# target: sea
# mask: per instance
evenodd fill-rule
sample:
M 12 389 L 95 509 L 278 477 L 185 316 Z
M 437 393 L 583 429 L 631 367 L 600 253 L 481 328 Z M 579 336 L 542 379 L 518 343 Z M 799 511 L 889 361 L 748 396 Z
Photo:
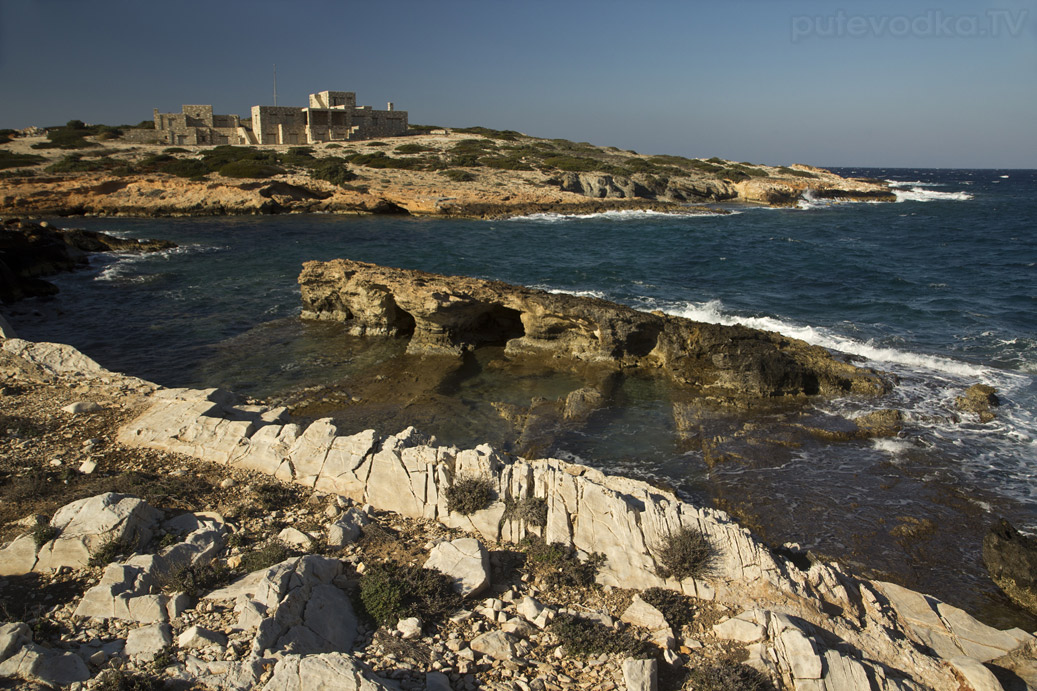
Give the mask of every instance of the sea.
M 878 408 L 903 411 L 904 429 L 895 437 L 745 453 L 735 460 L 707 463 L 700 451 L 675 443 L 672 411 L 664 395 L 650 385 L 632 386 L 582 427 L 552 436 L 549 455 L 668 485 L 690 500 L 728 509 L 770 545 L 792 544 L 869 576 L 899 582 L 950 602 L 995 625 L 1037 629 L 1037 621 L 1013 607 L 988 578 L 980 557 L 983 535 L 1002 516 L 1026 533 L 1037 530 L 1037 170 L 836 169 L 839 174 L 890 180 L 896 203 L 845 203 L 807 198 L 793 209 L 727 204 L 681 214 L 627 211 L 578 216 L 543 214 L 496 221 L 381 216 L 289 215 L 244 217 L 51 219 L 56 225 L 100 230 L 125 237 L 171 239 L 178 248 L 151 255 L 95 255 L 86 269 L 53 278 L 61 293 L 4 308 L 20 337 L 72 344 L 105 366 L 168 386 L 221 387 L 264 400 L 346 381 L 400 350 L 347 336 L 340 324 L 302 322 L 297 278 L 303 261 L 347 258 L 406 268 L 500 280 L 553 291 L 592 296 L 706 322 L 749 325 L 807 341 L 893 376 L 898 384 L 882 398 L 817 401 L 818 415 L 856 416 Z M 564 395 L 565 383 L 549 377 L 495 378 L 477 368 L 450 390 L 452 423 L 421 419 L 442 442 L 467 447 L 486 441 L 505 446 L 500 420 L 487 413 L 491 401 Z M 955 399 L 977 382 L 995 387 L 1001 403 L 991 423 L 957 409 Z M 403 412 L 378 419 L 386 435 L 412 423 Z

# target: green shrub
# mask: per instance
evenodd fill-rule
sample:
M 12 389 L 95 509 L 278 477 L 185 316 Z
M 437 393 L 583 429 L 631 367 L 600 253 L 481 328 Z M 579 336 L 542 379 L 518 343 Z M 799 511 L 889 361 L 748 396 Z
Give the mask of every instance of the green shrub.
M 219 168 L 218 172 L 222 177 L 239 178 L 267 178 L 286 172 L 279 166 L 253 160 L 241 160 L 228 163 Z
M 667 536 L 655 549 L 655 556 L 658 563 L 657 572 L 663 578 L 675 578 L 681 580 L 690 577 L 699 577 L 706 573 L 715 555 L 714 549 L 707 539 L 697 530 L 687 527 L 682 527 Z
M 434 147 L 431 147 L 414 143 L 408 143 L 396 147 L 394 152 L 402 154 L 414 154 L 434 151 L 438 150 Z
M 363 573 L 359 582 L 359 598 L 363 611 L 380 626 L 394 626 L 400 618 L 417 616 L 426 622 L 441 620 L 461 606 L 461 598 L 454 589 L 452 580 L 438 571 L 390 562 L 372 564 Z
M 45 544 L 55 538 L 60 534 L 60 530 L 48 523 L 44 523 L 36 526 L 32 532 L 33 541 L 37 549 L 41 548 Z
M 93 688 L 97 691 L 158 691 L 164 687 L 164 680 L 158 678 L 137 674 L 121 668 L 108 668 L 99 674 Z
M 470 182 L 476 180 L 476 175 L 468 171 L 453 169 L 440 171 L 442 175 L 455 182 Z
M 204 151 L 202 155 L 202 160 L 211 171 L 216 171 L 229 163 L 243 161 L 252 161 L 265 163 L 271 165 L 278 165 L 278 156 L 275 151 L 263 150 L 252 147 L 243 147 L 228 145 L 221 145 Z
M 43 156 L 32 154 L 16 154 L 6 150 L 0 150 L 0 169 L 6 169 L 25 166 L 32 166 L 46 160 Z
M 332 143 L 325 146 L 326 149 L 339 149 L 343 148 L 340 144 Z
M 315 164 L 317 160 L 313 155 L 313 150 L 309 147 L 291 147 L 288 151 L 278 156 L 278 161 L 283 165 L 307 167 Z
M 511 141 L 517 140 L 522 134 L 513 130 L 498 130 L 477 126 L 474 127 L 460 128 L 453 128 L 454 132 L 477 134 L 492 139 Z
M 550 624 L 550 631 L 555 634 L 570 656 L 581 657 L 604 655 L 622 655 L 638 658 L 653 658 L 658 652 L 653 644 L 637 639 L 628 629 L 617 630 L 593 620 L 586 619 L 563 613 L 558 615 Z
M 275 482 L 267 482 L 260 485 L 253 486 L 252 493 L 256 498 L 259 508 L 264 512 L 270 512 L 283 509 L 296 503 L 299 497 L 297 490 L 290 486 Z
M 203 177 L 210 172 L 208 168 L 203 162 L 193 159 L 174 159 L 167 162 L 161 163 L 158 168 L 159 172 L 165 173 L 185 178 L 191 178 L 198 179 Z
M 321 160 L 312 167 L 309 174 L 313 178 L 323 180 L 341 187 L 353 180 L 357 179 L 358 176 L 350 170 L 343 159 L 334 157 L 330 157 Z
M 813 172 L 789 168 L 790 167 L 781 166 L 777 171 L 783 175 L 812 179 L 818 178 L 818 175 Z
M 91 172 L 105 170 L 114 170 L 121 167 L 127 167 L 126 162 L 117 160 L 106 156 L 94 158 L 83 158 L 78 154 L 69 154 L 46 168 L 46 172 L 62 173 Z
M 479 159 L 479 163 L 485 166 L 492 168 L 506 170 L 533 170 L 532 166 L 527 163 L 520 157 L 487 157 Z M 458 164 L 452 161 L 453 166 Z
M 546 499 L 538 497 L 527 497 L 519 500 L 509 499 L 505 500 L 505 512 L 503 516 L 503 520 L 520 521 L 530 526 L 546 526 L 548 509 Z
M 572 156 L 551 156 L 543 160 L 544 165 L 556 169 L 571 172 L 588 172 L 600 170 L 602 166 L 601 162 L 589 158 Z
M 549 544 L 536 537 L 527 537 L 519 545 L 526 557 L 525 569 L 532 577 L 535 582 L 544 587 L 587 587 L 593 585 L 598 570 L 605 560 L 604 556 L 599 554 L 592 555 L 586 562 L 580 560 L 575 549 L 569 546 L 558 543 Z
M 495 495 L 493 482 L 487 477 L 483 476 L 460 477 L 445 490 L 448 511 L 464 515 L 468 515 L 488 507 L 492 501 Z
M 679 633 L 684 625 L 690 625 L 694 619 L 693 600 L 682 594 L 665 588 L 650 588 L 640 594 L 642 600 L 653 606 L 662 613 L 667 622 L 675 632 Z
M 162 589 L 168 592 L 184 592 L 193 598 L 224 586 L 232 580 L 233 573 L 219 562 L 212 561 L 205 564 L 184 564 L 172 569 L 163 581 Z
M 103 567 L 114 562 L 127 557 L 134 551 L 134 546 L 125 541 L 114 538 L 108 538 L 102 542 L 96 550 L 91 553 L 88 562 L 89 567 Z
M 389 145 L 385 142 L 379 141 L 371 141 L 366 143 L 367 146 L 378 147 L 384 147 Z
M 72 120 L 63 127 L 47 128 L 47 142 L 42 142 L 32 146 L 36 149 L 49 149 L 54 148 L 66 150 L 95 147 L 99 144 L 86 141 L 84 137 L 94 134 L 94 130 L 86 128 L 82 121 Z
M 727 661 L 723 661 L 713 665 L 692 668 L 688 672 L 684 688 L 696 691 L 764 691 L 773 688 L 767 678 L 757 670 L 744 664 Z
M 258 549 L 242 554 L 240 568 L 248 573 L 268 568 L 284 561 L 292 556 L 291 550 L 283 543 L 278 540 L 272 540 Z
M 442 130 L 442 127 L 433 125 L 429 125 L 409 124 L 408 128 L 410 131 L 427 133 L 436 130 Z

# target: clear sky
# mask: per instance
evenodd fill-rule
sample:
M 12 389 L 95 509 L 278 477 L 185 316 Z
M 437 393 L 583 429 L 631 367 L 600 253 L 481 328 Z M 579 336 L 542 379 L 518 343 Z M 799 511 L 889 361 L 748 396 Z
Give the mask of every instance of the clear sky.
M 177 112 L 181 104 L 213 104 L 217 112 L 248 116 L 251 105 L 272 103 L 272 72 L 276 63 L 278 105 L 304 105 L 308 93 L 324 90 L 356 91 L 358 102 L 383 109 L 388 100 L 410 113 L 411 123 L 515 129 L 536 136 L 565 138 L 652 153 L 709 156 L 772 164 L 1037 168 L 1037 0 L 1003 0 L 960 2 L 789 0 L 660 1 L 596 0 L 203 0 L 0 0 L 0 127 L 61 124 L 74 117 L 90 123 L 123 124 L 149 119 L 153 108 Z

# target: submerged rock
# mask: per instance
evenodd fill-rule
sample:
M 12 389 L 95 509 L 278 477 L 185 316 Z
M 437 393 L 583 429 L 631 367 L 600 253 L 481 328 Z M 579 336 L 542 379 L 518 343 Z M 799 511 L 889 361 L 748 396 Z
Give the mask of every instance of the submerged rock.
M 975 384 L 967 389 L 964 395 L 956 398 L 956 405 L 961 411 L 976 413 L 982 423 L 991 422 L 996 416 L 992 409 L 1000 405 L 1000 399 L 996 396 L 996 388 L 982 384 Z
M 1017 604 L 1037 615 L 1037 540 L 1019 533 L 1008 521 L 1001 519 L 992 527 L 983 540 L 982 552 L 983 560 L 993 581 Z

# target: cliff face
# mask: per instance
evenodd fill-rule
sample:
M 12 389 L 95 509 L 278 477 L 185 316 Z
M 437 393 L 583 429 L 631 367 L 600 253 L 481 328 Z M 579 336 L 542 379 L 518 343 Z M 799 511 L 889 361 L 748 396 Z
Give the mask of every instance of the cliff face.
M 617 369 L 636 367 L 663 373 L 679 383 L 722 395 L 758 397 L 849 393 L 878 394 L 886 390 L 886 383 L 877 373 L 837 361 L 824 349 L 776 334 L 742 327 L 706 324 L 658 313 L 646 313 L 603 300 L 552 293 L 507 284 L 463 277 L 451 277 L 345 260 L 307 263 L 299 277 L 305 318 L 345 321 L 354 334 L 406 337 L 410 353 L 457 355 L 484 345 L 504 346 L 509 355 L 541 358 L 549 368 L 572 363 L 589 363 Z

